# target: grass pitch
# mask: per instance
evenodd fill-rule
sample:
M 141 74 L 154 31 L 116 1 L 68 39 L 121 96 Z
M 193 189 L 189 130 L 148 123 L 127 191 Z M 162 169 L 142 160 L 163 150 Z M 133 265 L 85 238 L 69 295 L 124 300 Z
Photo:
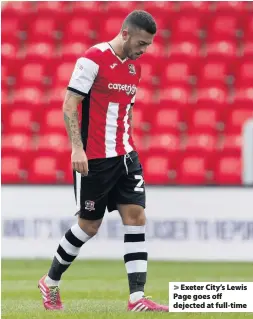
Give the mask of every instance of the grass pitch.
M 50 265 L 50 260 L 2 260 L 2 318 L 9 319 L 48 319 L 53 318 L 70 319 L 113 319 L 142 318 L 201 319 L 232 319 L 253 318 L 253 314 L 249 313 L 138 313 L 126 313 L 126 306 L 128 298 L 128 284 L 123 261 L 75 261 L 64 275 L 61 287 L 61 294 L 65 307 L 64 312 L 49 312 L 43 309 L 41 296 L 37 287 L 37 282 L 47 271 Z M 152 296 L 154 300 L 168 304 L 168 282 L 173 281 L 253 281 L 253 265 L 248 263 L 194 263 L 160 262 L 150 261 L 148 267 L 148 280 L 145 293 Z

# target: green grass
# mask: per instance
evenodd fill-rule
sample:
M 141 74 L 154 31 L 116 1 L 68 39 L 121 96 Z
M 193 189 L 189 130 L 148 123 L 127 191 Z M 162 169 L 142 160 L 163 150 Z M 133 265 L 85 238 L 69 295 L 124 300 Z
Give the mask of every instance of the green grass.
M 128 286 L 123 261 L 75 261 L 65 274 L 61 286 L 61 294 L 66 309 L 62 312 L 48 312 L 43 309 L 41 297 L 37 285 L 38 279 L 45 274 L 50 265 L 50 261 L 40 260 L 27 261 L 21 260 L 2 260 L 2 318 L 11 319 L 48 319 L 52 318 L 71 319 L 109 319 L 144 318 L 201 319 L 214 319 L 218 318 L 229 319 L 253 318 L 253 314 L 247 313 L 167 313 L 160 314 L 142 313 L 126 313 L 126 306 L 128 295 Z M 148 280 L 145 293 L 152 296 L 155 300 L 168 304 L 168 282 L 173 281 L 253 281 L 253 268 L 251 264 L 243 263 L 188 263 L 166 262 L 150 262 L 148 268 Z

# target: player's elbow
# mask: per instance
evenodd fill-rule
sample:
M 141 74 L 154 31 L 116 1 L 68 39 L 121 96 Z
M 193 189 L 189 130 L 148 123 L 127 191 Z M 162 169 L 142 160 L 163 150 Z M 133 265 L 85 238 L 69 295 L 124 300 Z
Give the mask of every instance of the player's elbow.
M 83 96 L 76 94 L 68 90 L 66 92 L 62 108 L 64 113 L 73 112 L 77 110 L 78 106 L 82 101 L 84 98 Z

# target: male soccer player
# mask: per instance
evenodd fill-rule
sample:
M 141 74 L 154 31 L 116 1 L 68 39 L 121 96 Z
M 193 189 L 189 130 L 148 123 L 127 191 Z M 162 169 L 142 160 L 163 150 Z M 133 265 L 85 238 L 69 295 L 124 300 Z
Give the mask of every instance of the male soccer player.
M 142 168 L 131 135 L 132 108 L 135 100 L 136 90 L 141 77 L 141 68 L 137 60 L 152 42 L 156 31 L 156 24 L 152 16 L 148 12 L 136 10 L 129 14 L 124 21 L 120 32 L 112 41 L 98 44 L 87 50 L 83 57 L 78 59 L 68 86 L 63 106 L 64 117 L 67 129 L 72 145 L 72 153 L 71 158 L 74 175 L 74 187 L 76 200 L 78 208 L 78 223 L 71 227 L 61 239 L 48 274 L 42 277 L 39 282 L 39 288 L 42 294 L 45 309 L 54 310 L 63 308 L 59 292 L 59 283 L 62 275 L 67 269 L 77 256 L 82 246 L 97 233 L 107 207 L 108 211 L 118 210 L 123 222 L 125 232 L 124 239 L 125 252 L 124 257 L 125 265 L 128 276 L 130 295 L 127 310 L 132 311 L 168 311 L 168 307 L 156 303 L 145 297 L 144 288 L 146 281 L 148 255 L 145 244 L 145 192 Z M 77 107 L 82 101 L 82 121 L 80 134 Z

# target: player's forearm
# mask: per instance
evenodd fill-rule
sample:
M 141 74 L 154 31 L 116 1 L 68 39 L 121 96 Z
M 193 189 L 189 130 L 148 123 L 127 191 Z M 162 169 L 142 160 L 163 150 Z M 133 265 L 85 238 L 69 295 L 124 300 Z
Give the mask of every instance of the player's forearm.
M 63 109 L 65 125 L 72 145 L 72 149 L 76 149 L 83 148 L 83 145 L 81 137 L 79 124 L 78 117 L 78 106 L 81 101 L 82 101 L 83 97 L 74 93 L 67 91 L 63 105 Z

